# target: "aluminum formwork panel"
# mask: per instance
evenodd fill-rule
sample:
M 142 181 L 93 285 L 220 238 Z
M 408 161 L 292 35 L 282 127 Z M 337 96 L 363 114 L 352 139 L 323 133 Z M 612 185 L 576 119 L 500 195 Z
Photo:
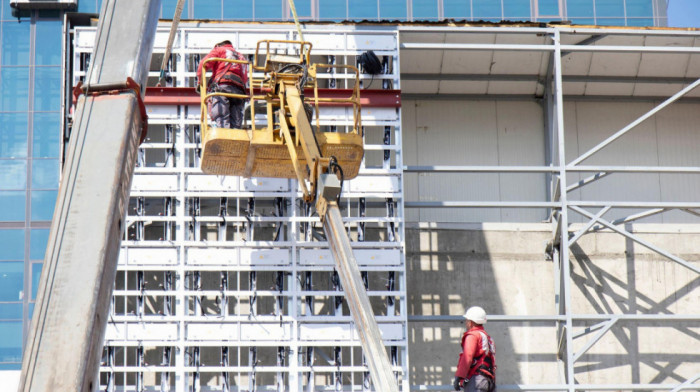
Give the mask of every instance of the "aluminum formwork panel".
M 328 244 L 317 237 L 321 227 L 317 216 L 306 213 L 294 180 L 279 179 L 250 179 L 201 175 L 198 169 L 196 130 L 199 122 L 199 106 L 147 107 L 151 123 L 172 127 L 171 139 L 141 145 L 146 165 L 136 168 L 132 201 L 127 218 L 131 228 L 125 234 L 107 345 L 125 358 L 123 366 L 109 366 L 107 350 L 101 389 L 110 391 L 165 388 L 156 379 L 168 384 L 169 391 L 224 390 L 224 377 L 230 377 L 229 390 L 259 390 L 283 388 L 287 391 L 306 391 L 310 384 L 322 389 L 324 377 L 343 373 L 343 388 L 361 388 L 368 368 L 363 363 L 359 340 L 345 304 L 335 309 L 336 299 L 343 296 L 340 286 L 334 285 L 332 262 L 302 260 L 302 252 L 328 252 Z M 378 317 L 387 350 L 394 353 L 394 366 L 404 391 L 408 391 L 405 267 L 403 236 L 400 109 L 365 108 L 362 124 L 381 134 L 391 127 L 391 138 L 384 142 L 379 134 L 369 147 L 375 156 L 383 156 L 383 147 L 392 154 L 390 163 L 374 162 L 372 167 L 363 167 L 358 181 L 346 183 L 342 205 L 344 224 L 360 248 L 355 252 L 362 270 L 368 277 L 370 299 L 391 316 Z M 296 32 L 287 26 L 225 26 L 215 24 L 180 28 L 173 47 L 173 69 L 170 73 L 176 86 L 192 85 L 194 60 L 206 54 L 214 43 L 228 38 L 246 55 L 253 54 L 257 39 L 294 39 Z M 393 63 L 392 72 L 375 80 L 371 88 L 381 88 L 384 79 L 398 89 L 398 48 L 396 31 L 356 31 L 352 28 L 332 26 L 328 29 L 314 27 L 304 36 L 315 44 L 313 53 L 322 58 L 335 56 L 338 63 L 355 65 L 355 58 L 370 47 Z M 84 75 L 79 58 L 89 55 L 94 34 L 90 28 L 76 27 L 73 81 Z M 323 108 L 320 116 L 321 126 L 337 126 L 340 131 L 351 124 L 352 111 L 345 108 Z M 363 241 L 366 232 L 392 233 L 392 239 Z M 168 29 L 159 28 L 154 53 L 163 53 L 162 41 Z M 323 365 L 322 354 L 336 356 L 339 363 L 331 368 Z M 393 207 L 358 209 L 366 200 Z M 349 82 L 348 75 L 337 74 L 338 88 L 345 88 Z M 338 327 L 350 333 L 330 339 Z M 301 334 L 312 324 L 317 333 Z M 310 296 L 314 311 L 305 313 Z M 385 287 L 388 279 L 397 281 L 392 288 Z M 110 390 L 108 379 L 119 380 Z M 148 365 L 156 355 L 159 366 Z M 202 380 L 216 372 L 217 379 Z M 389 306 L 387 296 L 395 298 Z

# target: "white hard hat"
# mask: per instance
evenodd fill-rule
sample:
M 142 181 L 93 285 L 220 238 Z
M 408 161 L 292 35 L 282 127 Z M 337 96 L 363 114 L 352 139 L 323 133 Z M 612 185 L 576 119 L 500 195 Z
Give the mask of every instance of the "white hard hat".
M 478 306 L 474 306 L 469 308 L 466 312 L 463 317 L 468 320 L 469 320 L 481 325 L 486 324 L 487 320 L 486 313 L 484 309 Z

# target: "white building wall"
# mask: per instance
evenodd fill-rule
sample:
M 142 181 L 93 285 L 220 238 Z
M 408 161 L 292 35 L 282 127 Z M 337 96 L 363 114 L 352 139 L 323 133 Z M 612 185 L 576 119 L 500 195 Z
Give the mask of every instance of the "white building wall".
M 545 124 L 542 105 L 534 101 L 460 100 L 405 100 L 403 106 L 405 165 L 465 165 L 538 166 L 545 165 Z M 700 166 L 700 133 L 697 128 L 700 118 L 696 105 L 676 102 L 585 161 L 581 165 L 664 166 Z M 516 174 L 502 173 L 456 174 L 412 173 L 405 176 L 406 200 L 425 201 L 547 201 L 548 187 L 545 174 Z M 568 194 L 570 200 L 609 201 L 691 201 L 700 189 L 700 174 L 616 173 Z M 566 155 L 569 163 L 654 107 L 653 102 L 570 101 L 565 104 Z M 408 210 L 407 221 L 470 222 L 537 222 L 547 218 L 546 209 L 448 209 Z M 684 212 L 675 211 L 643 219 L 648 223 L 698 223 L 700 218 Z M 606 217 L 618 218 L 641 210 L 612 210 Z M 569 185 L 594 173 L 569 173 Z M 572 221 L 582 221 L 579 216 L 571 214 Z

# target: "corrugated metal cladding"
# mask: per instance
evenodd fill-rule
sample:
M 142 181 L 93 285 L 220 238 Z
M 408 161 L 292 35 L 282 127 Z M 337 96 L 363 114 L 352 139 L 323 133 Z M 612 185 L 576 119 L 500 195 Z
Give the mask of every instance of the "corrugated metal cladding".
M 545 135 L 543 109 L 537 102 L 488 100 L 476 101 L 404 100 L 403 110 L 404 165 L 481 165 L 522 166 L 545 165 Z M 674 103 L 585 161 L 581 165 L 682 166 L 700 166 L 700 112 L 696 104 Z M 547 201 L 548 185 L 545 174 L 436 174 L 423 173 L 405 175 L 406 200 L 431 201 Z M 700 174 L 626 174 L 616 173 L 569 193 L 569 200 L 604 201 L 693 201 L 700 193 Z M 565 105 L 566 155 L 569 163 L 655 106 L 655 103 L 569 101 Z M 406 221 L 451 222 L 538 222 L 548 218 L 545 209 L 450 209 L 407 210 Z M 680 211 L 673 211 L 640 220 L 649 223 L 700 223 L 699 217 Z M 613 210 L 605 216 L 614 219 L 632 214 L 640 210 Z M 591 173 L 569 173 L 568 183 L 573 184 Z M 582 222 L 583 218 L 570 213 L 571 222 Z

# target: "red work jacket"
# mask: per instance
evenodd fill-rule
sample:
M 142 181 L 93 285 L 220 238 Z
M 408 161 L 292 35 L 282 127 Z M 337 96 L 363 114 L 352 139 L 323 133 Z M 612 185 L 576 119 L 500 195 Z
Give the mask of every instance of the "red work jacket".
M 495 379 L 495 345 L 492 339 L 485 331 L 483 326 L 478 325 L 463 334 L 461 341 L 462 352 L 460 352 L 457 370 L 454 376 L 465 379 L 469 379 L 476 374 L 480 374 Z
M 208 70 L 212 71 L 213 77 L 208 81 L 208 85 L 214 83 L 227 84 L 238 84 L 224 78 L 226 74 L 231 73 L 236 75 L 241 79 L 242 85 L 241 87 L 245 89 L 245 85 L 248 79 L 248 75 L 247 64 L 231 63 L 216 61 L 211 61 L 204 65 L 204 61 L 210 58 L 219 58 L 234 59 L 246 61 L 245 57 L 234 49 L 232 45 L 223 45 L 212 49 L 209 54 L 200 61 L 197 73 L 198 83 L 203 73 L 203 65 Z

